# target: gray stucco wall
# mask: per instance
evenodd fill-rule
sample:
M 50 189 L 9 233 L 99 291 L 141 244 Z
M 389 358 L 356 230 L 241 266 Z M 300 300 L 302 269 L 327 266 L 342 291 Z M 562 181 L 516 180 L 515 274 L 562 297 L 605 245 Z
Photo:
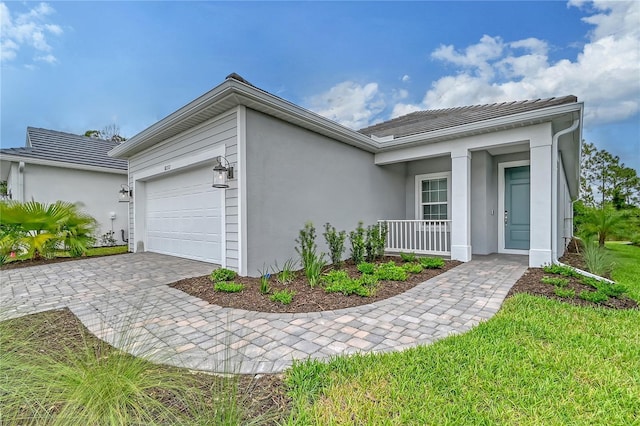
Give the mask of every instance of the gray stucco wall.
M 295 243 L 299 231 L 307 221 L 313 222 L 317 230 L 317 241 L 320 251 L 327 251 L 322 233 L 324 224 L 328 222 L 340 230 L 353 231 L 360 219 L 366 224 L 373 224 L 379 219 L 404 218 L 405 194 L 405 165 L 376 166 L 372 154 L 325 137 L 252 110 L 247 109 L 246 156 L 247 194 L 247 223 L 248 273 L 255 276 L 263 264 L 272 265 L 277 261 L 280 266 L 288 258 L 297 258 Z
M 496 165 L 494 165 L 492 156 L 486 151 L 474 151 L 472 154 L 471 167 L 471 182 L 472 186 L 471 195 L 471 232 L 472 254 L 488 254 L 497 251 L 497 221 L 496 217 L 497 201 L 496 181 L 497 176 Z

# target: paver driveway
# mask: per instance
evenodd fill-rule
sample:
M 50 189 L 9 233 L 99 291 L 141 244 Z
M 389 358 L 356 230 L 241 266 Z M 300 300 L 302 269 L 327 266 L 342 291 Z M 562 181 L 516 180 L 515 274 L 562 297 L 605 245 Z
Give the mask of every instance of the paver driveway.
M 218 307 L 167 286 L 178 279 L 209 274 L 215 265 L 151 253 L 113 256 L 1 271 L 0 313 L 6 318 L 67 306 L 94 334 L 115 346 L 156 362 L 212 372 L 265 373 L 282 371 L 296 359 L 321 358 L 358 352 L 387 352 L 431 342 L 451 334 L 463 332 L 496 314 L 508 291 L 527 268 L 527 257 L 502 255 L 474 256 L 474 260 L 446 272 L 398 296 L 368 305 L 326 312 L 295 314 L 273 314 Z

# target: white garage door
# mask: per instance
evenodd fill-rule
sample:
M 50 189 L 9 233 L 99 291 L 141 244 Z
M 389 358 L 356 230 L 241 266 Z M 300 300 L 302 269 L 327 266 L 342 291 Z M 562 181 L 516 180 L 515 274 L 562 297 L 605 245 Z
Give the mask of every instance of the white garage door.
M 146 183 L 146 210 L 147 250 L 159 253 L 220 264 L 222 259 L 222 199 L 224 191 L 211 187 L 212 172 L 209 165 L 174 174 Z

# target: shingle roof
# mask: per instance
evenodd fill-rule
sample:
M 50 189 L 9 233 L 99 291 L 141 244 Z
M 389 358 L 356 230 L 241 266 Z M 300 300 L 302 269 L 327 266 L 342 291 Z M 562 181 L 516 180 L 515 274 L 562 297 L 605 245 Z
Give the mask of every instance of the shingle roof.
M 392 136 L 396 138 L 438 130 L 457 126 L 516 114 L 564 104 L 577 102 L 577 97 L 570 95 L 569 96 L 513 102 L 509 102 L 434 110 L 418 111 L 358 130 L 359 132 L 369 136 L 373 135 L 379 137 Z
M 7 155 L 12 155 L 29 158 L 70 163 L 123 170 L 127 170 L 127 161 L 107 156 L 108 151 L 114 148 L 118 143 L 110 141 L 39 128 L 27 127 L 27 135 L 31 147 L 1 149 L 0 154 Z

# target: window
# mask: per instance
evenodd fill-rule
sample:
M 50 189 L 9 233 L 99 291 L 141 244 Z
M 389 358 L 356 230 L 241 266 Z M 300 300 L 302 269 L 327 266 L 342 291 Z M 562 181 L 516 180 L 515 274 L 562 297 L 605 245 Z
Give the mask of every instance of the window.
M 417 206 L 416 218 L 419 220 L 448 220 L 450 208 L 450 173 L 440 173 L 436 174 L 420 175 L 416 176 L 416 194 Z

